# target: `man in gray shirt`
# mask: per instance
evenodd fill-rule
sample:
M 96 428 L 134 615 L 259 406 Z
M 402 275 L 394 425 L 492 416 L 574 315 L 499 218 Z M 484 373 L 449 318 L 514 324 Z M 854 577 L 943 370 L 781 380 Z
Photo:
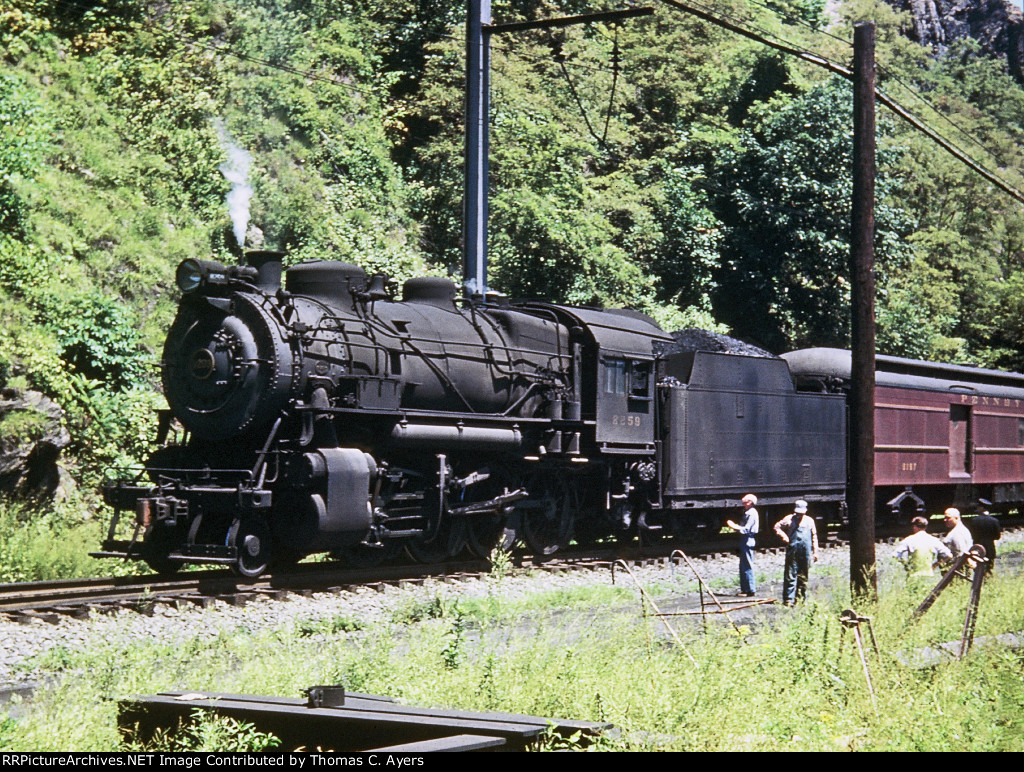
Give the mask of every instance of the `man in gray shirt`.
M 753 596 L 756 592 L 755 568 L 753 562 L 754 551 L 756 544 L 756 536 L 759 531 L 759 512 L 754 508 L 758 498 L 753 494 L 749 493 L 742 498 L 744 513 L 739 523 L 729 519 L 726 524 L 729 528 L 739 532 L 741 536 L 739 570 L 741 594 L 747 596 Z

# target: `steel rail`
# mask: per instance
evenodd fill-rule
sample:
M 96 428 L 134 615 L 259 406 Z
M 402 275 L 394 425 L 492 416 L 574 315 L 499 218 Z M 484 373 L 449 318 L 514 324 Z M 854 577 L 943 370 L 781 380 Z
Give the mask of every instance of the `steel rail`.
M 447 560 L 432 564 L 383 565 L 370 568 L 349 568 L 336 563 L 303 563 L 253 581 L 238 577 L 225 570 L 188 571 L 172 577 L 145 574 L 135 576 L 43 581 L 0 585 L 0 617 L 30 616 L 34 612 L 67 615 L 81 614 L 84 610 L 114 607 L 147 611 L 153 604 L 178 602 L 208 605 L 218 600 L 234 605 L 259 597 L 282 599 L 290 594 L 307 595 L 316 592 L 334 593 L 357 587 L 383 588 L 421 583 L 428 580 L 455 582 L 488 575 L 492 568 L 487 560 Z M 647 545 L 616 543 L 568 549 L 553 556 L 534 555 L 526 551 L 513 552 L 512 563 L 516 568 L 557 572 L 610 568 L 616 561 L 624 560 L 636 565 L 669 564 L 671 552 L 683 546 L 693 555 L 720 555 L 735 552 L 735 540 L 717 539 L 687 542 L 667 540 Z M 844 548 L 843 540 L 831 540 L 825 546 Z M 894 535 L 880 528 L 879 542 Z M 1004 533 L 1008 533 L 1017 523 L 1004 522 Z M 768 547 L 763 552 L 782 548 Z

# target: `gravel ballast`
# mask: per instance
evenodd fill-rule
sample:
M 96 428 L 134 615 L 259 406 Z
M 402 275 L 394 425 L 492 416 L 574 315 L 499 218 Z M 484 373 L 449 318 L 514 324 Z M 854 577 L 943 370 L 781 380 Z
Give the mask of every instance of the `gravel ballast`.
M 387 587 L 382 591 L 366 588 L 336 593 L 319 593 L 309 597 L 293 595 L 284 600 L 258 598 L 241 607 L 218 603 L 206 609 L 188 603 L 179 607 L 157 604 L 151 617 L 127 609 L 82 620 L 62 616 L 55 624 L 36 619 L 30 622 L 0 621 L 0 687 L 8 687 L 38 679 L 42 674 L 27 667 L 27 661 L 58 646 L 70 651 L 86 651 L 98 645 L 143 640 L 172 644 L 196 638 L 206 640 L 237 628 L 259 631 L 342 616 L 368 624 L 389 619 L 398 609 L 439 596 L 449 599 L 483 597 L 496 594 L 507 599 L 577 587 L 613 584 L 612 571 L 606 569 L 559 572 L 519 570 L 496 581 L 485 576 L 454 581 L 430 580 L 418 586 Z M 685 565 L 656 564 L 631 569 L 642 586 L 679 584 L 679 597 L 659 598 L 658 604 L 697 605 L 693 572 Z M 692 561 L 706 583 L 725 595 L 735 595 L 738 589 L 738 559 L 735 554 L 721 554 Z M 820 580 L 823 574 L 845 586 L 848 573 L 848 551 L 844 548 L 822 548 L 819 561 L 812 569 L 812 594 L 830 591 Z M 768 550 L 757 553 L 758 597 L 779 599 L 784 560 L 782 550 Z M 892 546 L 880 546 L 877 557 L 880 570 L 892 563 Z M 615 572 L 615 584 L 635 590 L 633 580 L 621 568 Z

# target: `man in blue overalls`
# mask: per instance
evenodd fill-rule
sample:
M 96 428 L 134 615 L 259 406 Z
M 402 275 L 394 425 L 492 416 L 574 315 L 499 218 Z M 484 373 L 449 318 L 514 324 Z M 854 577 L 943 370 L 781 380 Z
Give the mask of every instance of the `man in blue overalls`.
M 783 593 L 783 603 L 787 606 L 793 606 L 797 599 L 803 600 L 806 596 L 806 588 L 811 563 L 818 560 L 816 527 L 814 519 L 807 514 L 808 504 L 803 500 L 796 500 L 794 508 L 794 512 L 781 520 L 775 525 L 774 530 L 787 545 L 785 560 L 785 571 Z

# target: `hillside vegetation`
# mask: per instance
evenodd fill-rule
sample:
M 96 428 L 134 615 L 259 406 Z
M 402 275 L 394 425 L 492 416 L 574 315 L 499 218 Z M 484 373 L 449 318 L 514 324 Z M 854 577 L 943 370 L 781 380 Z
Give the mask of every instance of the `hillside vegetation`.
M 288 250 L 290 262 L 313 258 L 344 259 L 401 278 L 424 273 L 458 273 L 460 262 L 464 0 L 199 0 L 191 2 L 0 0 L 0 383 L 44 391 L 65 406 L 78 479 L 91 485 L 109 464 L 138 457 L 145 449 L 157 395 L 159 350 L 176 301 L 173 268 L 185 257 L 237 260 L 224 166 L 234 146 L 249 155 L 249 245 Z M 668 327 L 713 325 L 771 350 L 847 344 L 851 97 L 846 81 L 659 3 L 655 16 L 625 23 L 517 33 L 493 41 L 490 282 L 503 292 L 573 303 L 629 306 L 652 313 Z M 883 113 L 880 117 L 877 236 L 879 343 L 884 353 L 1024 370 L 1024 209 L 913 130 Z M 877 21 L 880 86 L 1014 185 L 1023 188 L 1024 93 L 997 62 L 960 43 L 936 58 L 901 34 L 908 21 L 882 2 L 846 0 L 827 18 L 823 0 L 713 0 L 716 11 L 805 49 L 849 63 L 852 19 Z M 615 7 L 607 1 L 494 0 L 495 21 L 534 19 Z

